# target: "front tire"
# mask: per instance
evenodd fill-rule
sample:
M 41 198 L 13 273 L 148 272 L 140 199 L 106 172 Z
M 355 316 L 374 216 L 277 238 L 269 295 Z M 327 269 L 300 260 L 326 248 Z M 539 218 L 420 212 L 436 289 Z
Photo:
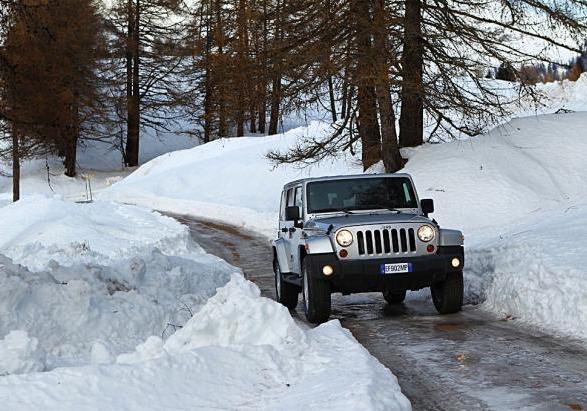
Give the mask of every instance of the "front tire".
M 385 300 L 388 304 L 398 304 L 402 303 L 405 299 L 407 294 L 406 290 L 402 290 L 404 291 L 385 291 L 383 292 L 383 296 Z
M 431 288 L 432 299 L 437 311 L 441 314 L 449 314 L 461 311 L 463 302 L 464 288 L 462 271 L 456 273 L 452 273 L 448 275 L 445 281 L 432 285 Z
M 329 319 L 331 312 L 331 291 L 330 282 L 315 278 L 311 270 L 310 257 L 306 257 L 303 262 L 303 285 L 302 290 L 305 314 L 308 321 L 312 323 L 319 324 L 325 322 Z
M 299 288 L 294 285 L 283 280 L 278 261 L 274 259 L 273 266 L 274 270 L 275 278 L 276 300 L 283 305 L 289 309 L 293 310 L 297 307 L 299 292 Z

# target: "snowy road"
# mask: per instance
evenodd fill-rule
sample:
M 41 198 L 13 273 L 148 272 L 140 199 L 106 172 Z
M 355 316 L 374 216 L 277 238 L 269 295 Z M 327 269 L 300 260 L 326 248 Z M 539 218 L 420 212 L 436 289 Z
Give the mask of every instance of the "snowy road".
M 578 344 L 553 338 L 522 326 L 515 321 L 505 321 L 472 306 L 467 306 L 462 313 L 448 316 L 438 316 L 430 302 L 414 301 L 395 307 L 388 306 L 378 294 L 333 298 L 333 318 L 338 318 L 366 348 L 397 376 L 403 391 L 410 399 L 415 410 L 507 410 L 516 409 L 539 410 L 587 410 L 587 350 Z M 192 235 L 208 252 L 218 255 L 234 265 L 241 267 L 249 279 L 256 282 L 266 296 L 274 297 L 270 250 L 266 240 L 245 234 L 232 227 L 178 218 L 182 222 L 190 227 Z M 303 318 L 298 309 L 297 317 Z

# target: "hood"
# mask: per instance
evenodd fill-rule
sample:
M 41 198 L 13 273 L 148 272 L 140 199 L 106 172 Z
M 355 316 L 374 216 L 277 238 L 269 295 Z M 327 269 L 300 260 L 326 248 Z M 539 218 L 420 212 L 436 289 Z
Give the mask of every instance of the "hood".
M 409 213 L 376 213 L 372 214 L 354 214 L 340 215 L 325 217 L 320 217 L 312 219 L 306 222 L 305 228 L 310 228 L 326 230 L 331 224 L 335 230 L 341 227 L 346 227 L 358 225 L 383 224 L 406 223 L 432 223 L 429 218 L 417 214 Z

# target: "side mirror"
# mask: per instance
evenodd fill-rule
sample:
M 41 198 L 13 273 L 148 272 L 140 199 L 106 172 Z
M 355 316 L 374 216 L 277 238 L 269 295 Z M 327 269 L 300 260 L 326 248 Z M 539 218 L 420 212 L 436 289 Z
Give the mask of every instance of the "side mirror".
M 300 218 L 300 208 L 297 206 L 290 206 L 286 208 L 285 212 L 285 216 L 287 221 L 292 221 L 296 222 L 301 219 Z
M 422 211 L 425 215 L 427 215 L 434 212 L 434 203 L 432 199 L 422 199 L 420 203 L 421 203 L 421 207 Z

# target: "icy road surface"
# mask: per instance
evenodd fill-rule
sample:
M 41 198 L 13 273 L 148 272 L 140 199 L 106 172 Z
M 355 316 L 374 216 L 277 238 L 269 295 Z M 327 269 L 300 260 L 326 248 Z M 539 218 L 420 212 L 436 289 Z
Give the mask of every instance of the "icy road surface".
M 412 301 L 396 306 L 387 305 L 379 293 L 344 298 L 337 295 L 333 296 L 333 318 L 338 318 L 366 348 L 398 377 L 403 392 L 412 402 L 414 410 L 587 410 L 587 350 L 579 344 L 553 338 L 522 326 L 514 320 L 499 319 L 473 306 L 467 306 L 458 315 L 438 316 L 430 301 Z M 266 240 L 246 234 L 233 227 L 178 218 L 183 223 L 189 226 L 194 239 L 208 251 L 243 269 L 247 277 L 258 285 L 266 296 L 274 297 L 274 287 L 269 244 Z M 300 304 L 294 316 L 304 319 Z

